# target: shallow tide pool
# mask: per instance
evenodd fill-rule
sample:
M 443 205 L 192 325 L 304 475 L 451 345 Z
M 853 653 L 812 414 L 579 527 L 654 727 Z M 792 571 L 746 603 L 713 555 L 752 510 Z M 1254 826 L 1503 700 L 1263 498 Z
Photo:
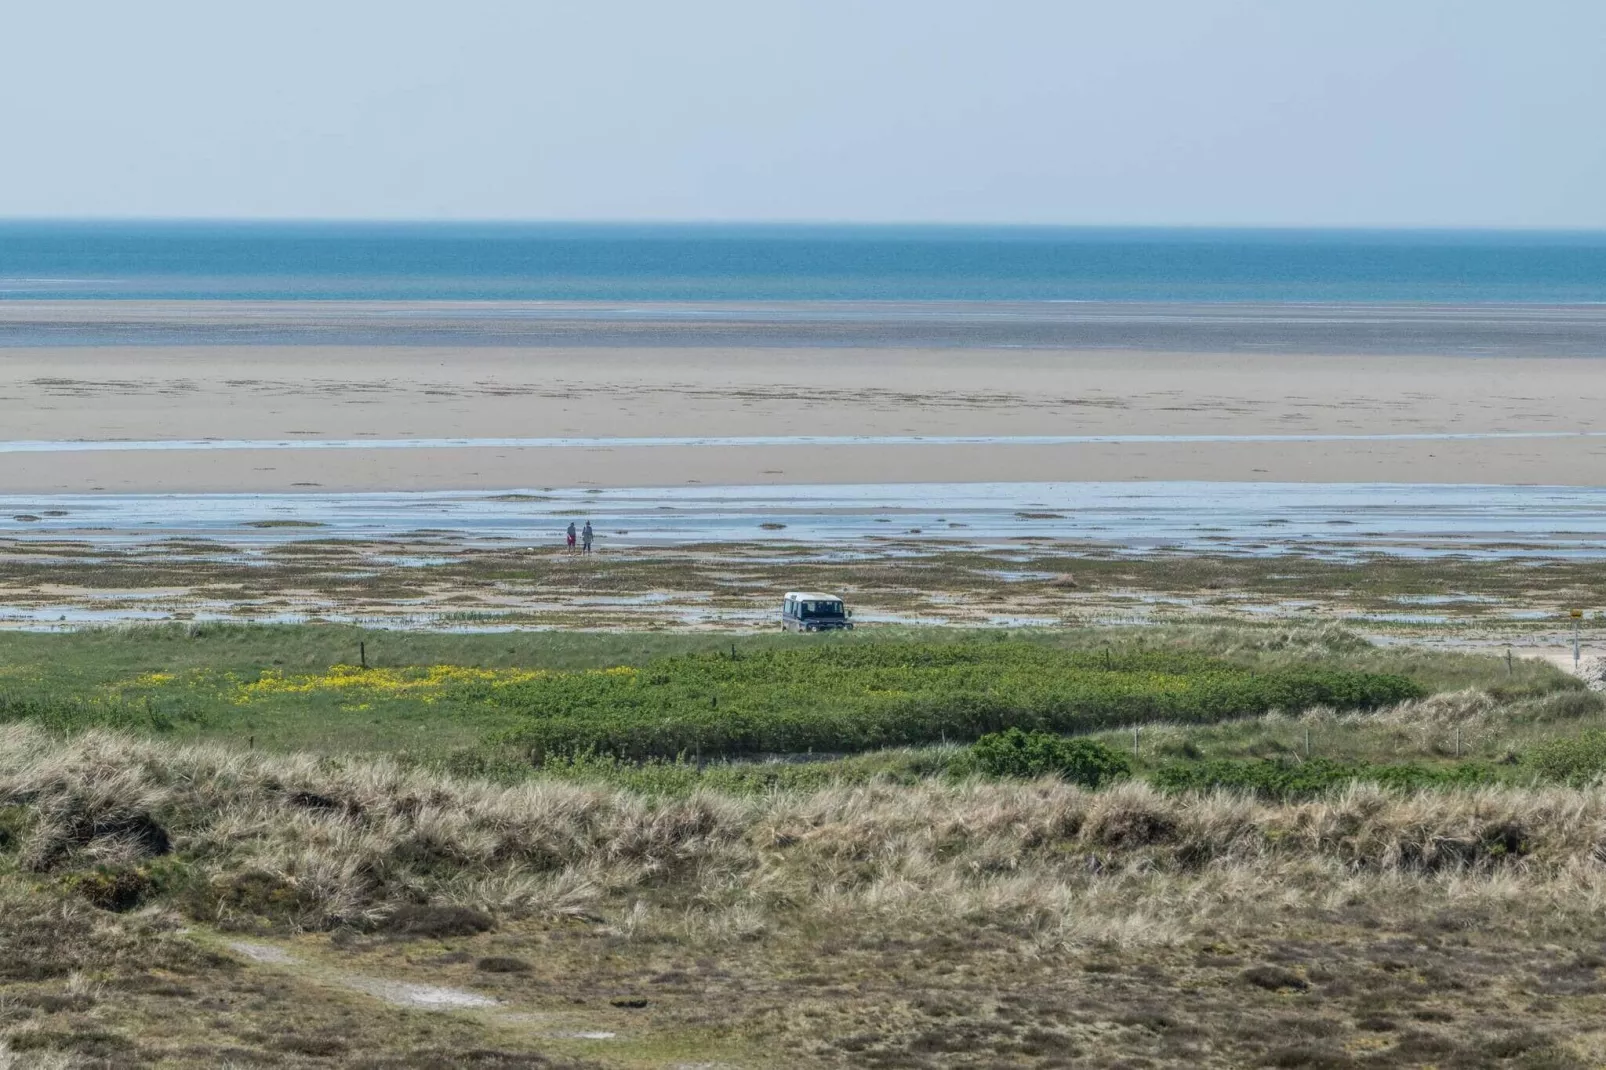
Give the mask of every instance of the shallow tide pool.
M 0 541 L 71 541 L 102 547 L 204 537 L 231 549 L 317 539 L 414 539 L 422 532 L 449 544 L 551 545 L 571 521 L 593 520 L 599 547 L 763 542 L 849 548 L 879 556 L 920 545 L 996 545 L 1020 540 L 1077 541 L 1134 552 L 1361 555 L 1606 556 L 1606 488 L 1389 484 L 1301 484 L 1182 482 L 1066 482 L 1044 483 L 790 485 L 471 492 L 9 495 L 0 497 Z

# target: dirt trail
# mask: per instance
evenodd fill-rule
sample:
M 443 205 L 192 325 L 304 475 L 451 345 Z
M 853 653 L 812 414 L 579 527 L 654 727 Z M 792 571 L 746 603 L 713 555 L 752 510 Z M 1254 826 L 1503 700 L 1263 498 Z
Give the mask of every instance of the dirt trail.
M 464 989 L 368 976 L 299 957 L 276 945 L 244 941 L 228 941 L 228 949 L 256 964 L 286 969 L 309 980 L 354 991 L 396 1006 L 429 1011 L 473 1011 L 488 1015 L 498 1023 L 527 1030 L 534 1029 L 543 1036 L 554 1039 L 601 1041 L 618 1039 L 617 1032 L 594 1027 L 594 1023 L 577 1022 L 572 1015 L 559 1015 L 516 1009 L 501 1000 Z

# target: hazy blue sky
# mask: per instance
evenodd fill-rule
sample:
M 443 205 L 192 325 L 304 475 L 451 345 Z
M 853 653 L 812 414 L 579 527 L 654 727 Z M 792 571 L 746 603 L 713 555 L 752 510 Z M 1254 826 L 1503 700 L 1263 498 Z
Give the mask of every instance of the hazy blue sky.
M 1606 3 L 1601 0 L 725 0 L 257 0 L 58 0 L 7 4 L 0 78 L 0 216 L 87 216 L 974 221 L 1081 223 L 1606 226 Z

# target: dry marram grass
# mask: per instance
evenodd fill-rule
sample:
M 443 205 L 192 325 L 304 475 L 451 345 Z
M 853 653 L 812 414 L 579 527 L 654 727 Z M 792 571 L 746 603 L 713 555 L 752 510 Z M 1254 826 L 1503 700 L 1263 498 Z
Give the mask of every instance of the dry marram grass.
M 1478 1053 L 1517 1027 L 1440 1028 L 1430 1014 L 1517 1013 L 1517 993 L 1559 946 L 1600 947 L 1606 895 L 1606 790 L 1557 787 L 1398 794 L 1363 785 L 1314 801 L 1279 805 L 1228 794 L 1165 796 L 1138 782 L 1094 793 L 1056 782 L 882 784 L 744 798 L 706 794 L 655 800 L 619 790 L 538 780 L 510 787 L 413 771 L 389 762 L 247 755 L 211 746 L 173 746 L 98 732 L 65 739 L 19 724 L 0 729 L 0 789 L 19 878 L 62 882 L 135 871 L 153 882 L 132 897 L 155 905 L 115 920 L 124 930 L 175 909 L 200 922 L 261 933 L 332 930 L 366 961 L 394 964 L 394 939 L 460 940 L 485 949 L 462 960 L 512 955 L 537 966 L 493 975 L 510 992 L 531 992 L 610 969 L 671 978 L 716 962 L 698 992 L 728 984 L 738 1034 L 794 1044 L 800 1065 L 1097 1065 L 1133 1050 L 1210 1065 L 1349 1065 L 1371 1043 L 1377 1065 L 1414 1065 L 1411 1044 L 1464 1053 L 1454 1065 L 1485 1065 Z M 1583 958 L 1578 980 L 1515 1046 L 1530 1065 L 1583 1066 L 1605 985 Z M 1218 1031 L 1247 1004 L 1295 1000 L 1336 1032 L 1309 1037 Z M 1423 980 L 1400 989 L 1390 1022 L 1410 1007 L 1428 1017 L 1379 1037 L 1355 1024 L 1375 1007 L 1382 950 L 1405 942 L 1414 950 L 1390 952 Z M 932 1000 L 968 1041 L 944 1048 L 910 1000 Z M 1125 1000 L 1173 1002 L 1166 1026 L 1118 1021 Z M 1107 1022 L 1120 1043 L 1100 1048 L 1076 1022 L 1078 1012 Z M 613 950 L 577 966 L 574 932 Z M 116 917 L 65 900 L 72 917 Z M 546 961 L 568 963 L 564 981 L 541 973 Z M 1475 716 L 1476 698 L 1445 700 Z

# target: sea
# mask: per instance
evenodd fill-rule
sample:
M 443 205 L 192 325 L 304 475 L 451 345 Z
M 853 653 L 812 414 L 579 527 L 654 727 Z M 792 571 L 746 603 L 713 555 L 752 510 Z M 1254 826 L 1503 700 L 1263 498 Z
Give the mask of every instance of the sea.
M 245 344 L 1090 347 L 1179 352 L 1368 353 L 1606 357 L 1606 232 L 1373 231 L 880 226 L 42 222 L 0 222 L 0 346 Z M 769 487 L 687 491 L 621 490 L 583 503 L 613 516 L 620 542 L 750 539 L 773 529 L 792 541 L 1013 537 L 1088 539 L 1126 546 L 1256 553 L 1301 552 L 1430 552 L 1606 556 L 1606 499 L 1600 489 L 1135 483 L 967 486 Z M 0 501 L 0 538 L 257 538 L 264 508 L 347 537 L 393 537 L 427 524 L 487 539 L 525 530 L 581 490 L 523 495 L 70 495 Z M 452 442 L 2 442 L 0 451 L 400 448 Z M 534 440 L 503 444 L 567 448 L 586 443 Z M 620 439 L 591 447 L 664 444 Z
M 1158 351 L 1596 357 L 1606 355 L 1606 232 L 1267 230 L 927 226 L 18 222 L 0 222 L 0 346 L 244 344 L 580 346 L 1089 348 Z
M 0 300 L 88 300 L 718 302 L 1055 302 L 1571 304 L 1606 303 L 1606 233 L 1451 230 L 1322 230 L 912 226 L 0 221 Z

